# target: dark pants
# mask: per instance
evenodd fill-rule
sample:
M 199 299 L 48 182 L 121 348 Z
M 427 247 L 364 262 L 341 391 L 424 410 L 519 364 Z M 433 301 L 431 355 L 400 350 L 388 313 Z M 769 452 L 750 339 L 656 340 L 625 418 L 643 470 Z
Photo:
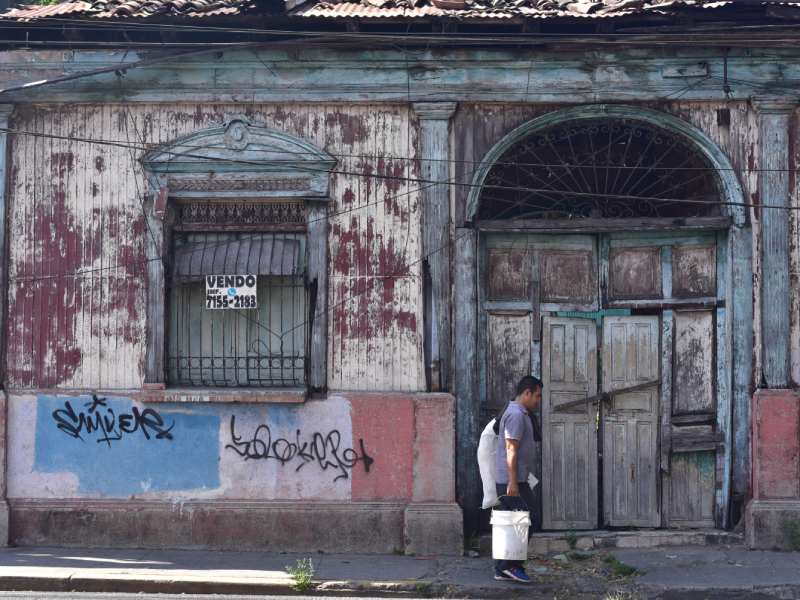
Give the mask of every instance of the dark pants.
M 500 503 L 499 510 L 528 510 L 531 514 L 531 524 L 533 517 L 533 509 L 535 505 L 533 493 L 528 483 L 518 483 L 520 496 L 516 497 L 507 496 L 507 484 L 496 484 L 496 488 Z M 501 560 L 494 560 L 495 572 L 499 573 L 514 566 L 524 567 L 525 561 Z M 528 531 L 528 537 L 530 538 L 533 532 L 532 524 Z

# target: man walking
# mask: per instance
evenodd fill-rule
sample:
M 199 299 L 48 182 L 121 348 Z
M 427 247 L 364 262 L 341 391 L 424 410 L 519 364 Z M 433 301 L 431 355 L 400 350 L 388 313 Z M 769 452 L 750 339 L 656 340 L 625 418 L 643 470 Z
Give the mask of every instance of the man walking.
M 501 510 L 523 510 L 532 511 L 534 504 L 533 494 L 528 482 L 528 477 L 533 470 L 535 431 L 531 413 L 539 407 L 542 395 L 542 382 L 534 376 L 525 376 L 517 383 L 515 400 L 509 403 L 499 422 L 496 458 L 496 482 Z M 512 580 L 526 584 L 531 581 L 524 569 L 524 561 L 495 560 L 495 580 Z

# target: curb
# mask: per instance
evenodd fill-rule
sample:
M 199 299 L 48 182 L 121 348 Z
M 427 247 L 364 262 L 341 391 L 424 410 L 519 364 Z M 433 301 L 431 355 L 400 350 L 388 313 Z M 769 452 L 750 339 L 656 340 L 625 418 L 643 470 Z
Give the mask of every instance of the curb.
M 227 581 L 199 579 L 195 580 L 139 577 L 124 577 L 120 578 L 79 576 L 57 577 L 6 576 L 0 578 L 0 591 L 64 592 L 111 593 L 150 593 L 198 595 L 202 594 L 235 595 L 270 595 L 293 596 L 307 595 L 330 596 L 432 597 L 441 597 L 448 586 L 426 580 L 400 581 L 324 581 L 316 583 L 304 591 L 295 590 L 291 582 Z
M 679 598 L 711 600 L 747 600 L 755 594 L 771 598 L 792 600 L 800 598 L 800 584 L 768 585 L 748 585 L 725 587 L 699 587 L 683 586 L 669 587 L 644 583 L 640 583 L 636 586 L 650 597 L 665 598 L 670 600 Z

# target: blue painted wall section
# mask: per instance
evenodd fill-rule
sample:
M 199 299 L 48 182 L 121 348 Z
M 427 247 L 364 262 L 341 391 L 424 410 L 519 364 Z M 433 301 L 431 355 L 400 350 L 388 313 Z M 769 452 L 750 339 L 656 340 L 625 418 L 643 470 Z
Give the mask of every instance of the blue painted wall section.
M 39 395 L 37 401 L 35 468 L 43 472 L 72 472 L 78 477 L 80 492 L 91 492 L 113 497 L 124 497 L 145 492 L 219 487 L 219 415 L 170 410 L 162 405 L 138 405 L 128 398 L 105 396 L 61 396 Z

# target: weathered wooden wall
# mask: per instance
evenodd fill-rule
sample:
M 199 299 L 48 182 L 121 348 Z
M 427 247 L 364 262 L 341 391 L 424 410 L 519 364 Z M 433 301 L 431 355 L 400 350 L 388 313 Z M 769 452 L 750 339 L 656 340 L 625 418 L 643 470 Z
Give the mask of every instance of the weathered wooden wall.
M 423 389 L 420 242 L 417 184 L 403 179 L 417 177 L 417 124 L 406 105 L 288 105 L 100 104 L 96 105 L 27 106 L 16 111 L 13 128 L 43 135 L 120 141 L 124 144 L 160 144 L 243 115 L 252 122 L 300 136 L 335 156 L 339 160 L 331 182 L 330 226 L 328 384 L 331 389 L 414 391 Z M 10 214 L 10 280 L 8 354 L 8 383 L 12 388 L 139 388 L 144 370 L 146 263 L 145 239 L 148 233 L 141 206 L 147 189 L 138 159 L 143 152 L 120 147 L 15 134 L 11 151 Z M 83 270 L 81 276 L 61 276 Z

